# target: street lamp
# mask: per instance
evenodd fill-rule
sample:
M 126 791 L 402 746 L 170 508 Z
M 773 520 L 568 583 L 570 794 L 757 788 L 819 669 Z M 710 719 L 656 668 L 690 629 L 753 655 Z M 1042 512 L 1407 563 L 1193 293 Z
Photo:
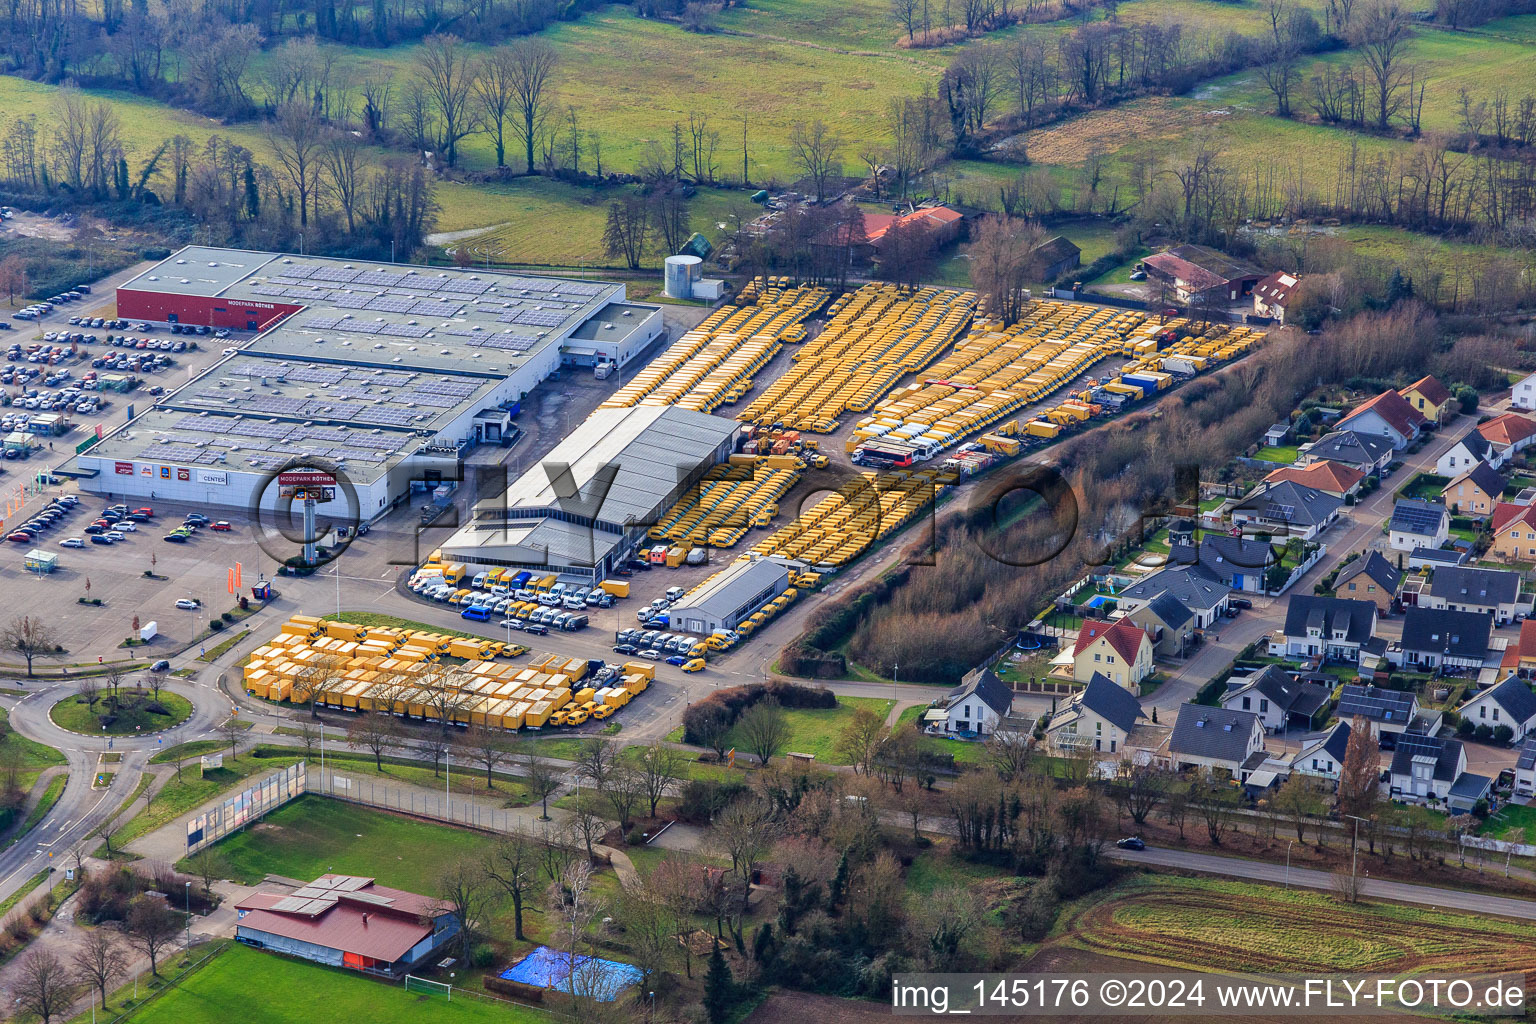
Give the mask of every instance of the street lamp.
M 186 947 L 190 949 L 190 887 L 192 883 L 189 879 L 185 884 L 184 890 L 185 894 L 186 928 Z

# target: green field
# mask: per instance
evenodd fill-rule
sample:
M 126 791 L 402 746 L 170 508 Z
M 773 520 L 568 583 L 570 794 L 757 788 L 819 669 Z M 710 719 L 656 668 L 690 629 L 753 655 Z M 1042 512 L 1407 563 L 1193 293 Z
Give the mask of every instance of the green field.
M 819 763 L 839 765 L 849 763 L 846 759 L 839 756 L 835 749 L 838 736 L 852 719 L 855 711 L 860 708 L 872 710 L 884 720 L 895 703 L 891 699 L 838 697 L 838 707 L 831 709 L 786 709 L 784 713 L 791 733 L 780 754 L 791 752 L 812 754 Z M 739 735 L 739 729 L 733 729 L 729 741 L 742 753 L 746 748 Z
M 321 1020 L 369 1022 L 373 1024 L 478 1024 L 495 1021 L 504 1024 L 548 1024 L 555 1019 L 549 1014 L 515 1004 L 457 996 L 452 999 L 405 992 L 402 985 L 363 977 L 355 972 L 329 968 L 260 952 L 240 945 L 233 945 L 176 986 L 130 1016 L 135 1024 L 278 1024 Z
M 147 690 L 125 689 L 120 692 L 127 705 L 115 712 L 109 711 L 109 701 L 99 698 L 94 707 L 89 706 L 83 697 L 71 696 L 56 703 L 50 710 L 50 719 L 59 727 L 79 734 L 119 736 L 160 731 L 185 722 L 192 714 L 192 704 L 187 699 L 164 689 L 156 701 Z M 152 710 L 157 704 L 160 710 Z
M 216 844 L 223 874 L 251 885 L 269 873 L 307 880 L 329 872 L 375 877 L 380 884 L 425 893 L 433 892 L 438 871 L 460 856 L 481 856 L 495 844 L 494 840 L 476 832 L 431 824 L 316 796 L 304 796 L 270 813 L 260 824 Z
M 0 707 L 0 751 L 0 755 L 7 755 L 14 751 L 17 759 L 19 774 L 18 783 L 27 789 L 35 782 L 43 769 L 48 767 L 67 764 L 67 759 L 58 750 L 23 736 L 9 727 L 8 711 Z

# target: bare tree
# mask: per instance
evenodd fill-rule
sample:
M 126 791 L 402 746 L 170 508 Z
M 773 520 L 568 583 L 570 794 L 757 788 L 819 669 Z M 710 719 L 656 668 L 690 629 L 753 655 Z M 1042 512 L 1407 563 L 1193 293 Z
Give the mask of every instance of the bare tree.
M 307 720 L 303 720 L 295 729 L 298 738 L 304 749 L 306 760 L 314 760 L 316 747 L 320 744 L 323 728 Z
M 650 237 L 649 208 L 644 198 L 637 195 L 630 195 L 610 203 L 603 238 L 604 249 L 607 255 L 614 258 L 623 258 L 627 267 L 632 270 L 639 270 Z
M 237 749 L 239 740 L 245 732 L 245 723 L 233 712 L 221 725 L 220 729 L 229 745 L 232 759 L 238 756 Z M 146 789 L 146 795 L 150 792 Z
M 382 772 L 382 757 L 385 751 L 393 748 L 399 744 L 401 739 L 400 729 L 393 716 L 374 713 L 360 714 L 347 730 L 346 741 L 349 747 L 355 749 L 367 749 L 375 755 L 376 770 Z
M 496 167 L 504 167 L 508 125 L 517 110 L 518 61 L 515 54 L 505 46 L 493 48 L 485 57 L 475 78 L 474 91 L 479 110 L 479 129 L 492 140 L 496 155 Z
M 189 866 L 202 883 L 204 896 L 213 894 L 213 884 L 220 876 L 224 869 L 223 859 L 214 847 L 208 846 L 203 848 L 187 860 Z
M 27 286 L 26 266 L 19 254 L 13 253 L 0 260 L 0 288 L 4 288 L 7 292 L 7 304 L 14 304 L 16 293 L 25 293 Z
M 789 135 L 792 157 L 796 165 L 814 184 L 816 201 L 820 202 L 825 196 L 827 184 L 831 178 L 841 173 L 839 152 L 844 141 L 833 134 L 822 121 L 816 120 L 809 127 L 803 122 L 796 122 L 792 127 Z
M 514 914 L 514 937 L 519 941 L 524 940 L 523 923 L 524 904 L 537 884 L 540 867 L 539 851 L 533 840 L 520 833 L 512 833 L 500 840 L 484 868 L 488 879 L 500 887 L 512 901 Z
M 583 741 L 576 757 L 576 774 L 582 779 L 599 791 L 603 790 L 617 766 L 617 748 L 601 738 L 593 737 Z
M 541 37 L 525 37 L 510 45 L 507 71 L 514 100 L 512 125 L 513 133 L 524 144 L 526 161 L 525 174 L 533 174 L 536 142 L 554 105 L 553 79 L 558 63 L 557 51 Z
M 65 966 L 53 952 L 39 947 L 27 953 L 20 966 L 19 976 L 14 983 L 15 998 L 21 1007 L 41 1018 L 44 1024 L 51 1024 L 52 1016 L 66 1012 L 69 1000 L 70 976 Z
M 858 772 L 869 773 L 876 755 L 888 734 L 881 716 L 867 708 L 861 707 L 856 709 L 851 719 L 838 736 L 835 747 L 837 753 Z
M 1411 71 L 1407 61 L 1407 48 L 1411 38 L 1410 15 L 1394 0 L 1375 0 L 1352 16 L 1348 34 L 1349 41 L 1358 51 L 1371 79 L 1376 128 L 1385 131 L 1404 103 L 1403 91 Z
M 920 0 L 890 0 L 890 9 L 893 16 L 906 33 L 909 43 L 914 39 L 916 27 L 918 23 L 918 15 L 921 5 Z
M 668 788 L 681 777 L 685 760 L 683 752 L 661 740 L 656 740 L 646 748 L 640 760 L 640 770 L 645 795 L 648 802 L 650 818 L 656 816 L 658 804 L 665 795 Z
M 6 650 L 18 653 L 26 659 L 28 677 L 33 676 L 33 664 L 35 657 L 55 652 L 60 646 L 57 635 L 39 616 L 21 615 L 13 619 L 0 636 Z
M 127 956 L 112 931 L 105 927 L 98 926 L 87 930 L 77 943 L 71 955 L 71 965 L 75 976 L 80 983 L 89 985 L 98 991 L 102 1011 L 106 1009 L 109 990 L 115 980 L 123 975 L 127 968 Z
M 737 731 L 743 746 L 757 757 L 762 765 L 768 765 L 772 757 L 780 751 L 789 738 L 790 727 L 782 709 L 775 699 L 770 697 L 760 700 L 742 714 L 737 724 Z
M 466 857 L 453 861 L 445 867 L 437 879 L 436 896 L 458 924 L 461 954 L 467 962 L 469 958 L 475 925 L 489 905 L 492 893 L 489 879 L 484 869 L 473 859 Z
M 356 212 L 360 198 L 362 141 L 349 131 L 333 131 L 328 137 L 321 155 L 326 191 L 342 209 L 347 221 L 348 234 L 356 234 Z
M 485 767 L 487 789 L 494 789 L 494 771 L 511 758 L 512 753 L 508 738 L 505 732 L 479 724 L 472 724 L 459 739 L 459 744 L 465 752 L 463 759 Z
M 987 313 L 1009 324 L 1016 323 L 1024 312 L 1028 297 L 1026 288 L 1034 251 L 1046 240 L 1047 232 L 1035 221 L 1003 215 L 991 215 L 979 221 L 969 248 L 972 285 L 984 296 Z
M 525 754 L 521 762 L 524 778 L 532 799 L 540 801 L 541 807 L 541 820 L 549 821 L 547 801 L 560 787 L 560 774 L 557 769 L 534 753 L 530 752 Z
M 781 828 L 772 807 L 767 801 L 750 797 L 743 797 L 728 805 L 716 818 L 712 835 L 721 853 L 731 860 L 733 873 L 741 880 L 744 907 L 750 903 L 750 889 L 753 873 L 781 834 Z
M 644 775 L 627 764 L 619 763 L 610 774 L 600 791 L 613 810 L 621 831 L 628 829 L 636 806 L 644 796 L 646 789 Z
M 180 929 L 177 919 L 166 903 L 163 897 L 141 894 L 130 902 L 125 923 L 128 937 L 133 946 L 151 960 L 152 974 L 158 975 L 158 960 L 160 955 L 172 942 Z
M 276 113 L 266 135 L 280 168 L 297 195 L 301 227 L 306 227 L 313 199 L 317 208 L 323 148 L 326 142 L 327 130 L 310 103 L 294 102 L 281 107 Z
M 476 66 L 458 38 L 448 34 L 435 34 L 424 38 L 416 60 L 417 75 L 435 113 L 438 132 L 438 143 L 450 167 L 457 165 L 459 142 L 477 129 L 477 115 L 473 101 Z

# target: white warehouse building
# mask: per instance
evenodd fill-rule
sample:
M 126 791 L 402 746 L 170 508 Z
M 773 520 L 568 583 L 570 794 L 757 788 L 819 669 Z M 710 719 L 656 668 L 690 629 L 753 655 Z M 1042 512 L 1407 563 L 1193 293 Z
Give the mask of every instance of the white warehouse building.
M 661 307 L 625 302 L 623 284 L 424 267 L 355 262 L 189 246 L 118 289 L 120 314 L 159 322 L 252 328 L 264 331 L 247 346 L 165 396 L 147 411 L 64 465 L 60 472 L 79 478 L 82 490 L 115 498 L 184 501 L 235 509 L 274 508 L 282 504 L 275 478 L 286 467 L 330 469 L 343 481 L 320 514 L 369 521 L 418 488 L 458 476 L 466 450 L 479 443 L 501 443 L 511 432 L 519 401 L 564 363 L 625 365 L 664 333 Z

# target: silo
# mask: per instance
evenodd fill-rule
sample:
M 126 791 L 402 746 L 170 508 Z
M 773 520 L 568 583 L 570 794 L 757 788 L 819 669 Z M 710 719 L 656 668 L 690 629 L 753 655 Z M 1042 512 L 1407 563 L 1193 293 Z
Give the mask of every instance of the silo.
M 664 293 L 672 298 L 687 299 L 692 297 L 692 284 L 700 278 L 702 261 L 699 257 L 690 255 L 674 255 L 666 258 L 664 265 Z

